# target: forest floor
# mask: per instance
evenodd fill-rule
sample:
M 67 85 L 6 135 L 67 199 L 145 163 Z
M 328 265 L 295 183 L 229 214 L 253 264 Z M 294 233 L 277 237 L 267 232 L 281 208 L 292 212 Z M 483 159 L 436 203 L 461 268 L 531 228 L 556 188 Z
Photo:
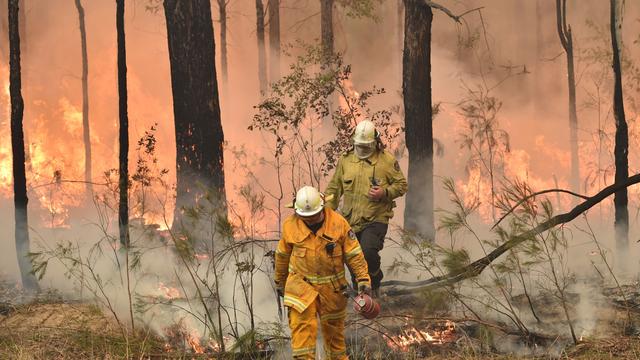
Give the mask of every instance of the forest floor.
M 45 292 L 30 298 L 12 283 L 0 281 L 0 358 L 5 359 L 210 359 L 215 358 L 213 354 L 196 355 L 188 346 L 184 349 L 168 349 L 164 340 L 144 329 L 139 329 L 133 334 L 123 334 L 120 326 L 112 317 L 107 315 L 97 305 L 66 301 L 55 293 Z M 640 359 L 640 337 L 611 334 L 610 338 L 584 339 L 577 345 L 567 346 L 555 355 L 530 356 L 525 358 L 602 359 Z M 454 359 L 509 359 L 524 358 L 513 355 L 494 353 L 467 346 L 454 345 L 440 346 L 429 344 L 407 351 L 387 351 L 385 355 L 370 353 L 364 355 L 352 356 L 352 359 L 431 359 L 435 360 Z

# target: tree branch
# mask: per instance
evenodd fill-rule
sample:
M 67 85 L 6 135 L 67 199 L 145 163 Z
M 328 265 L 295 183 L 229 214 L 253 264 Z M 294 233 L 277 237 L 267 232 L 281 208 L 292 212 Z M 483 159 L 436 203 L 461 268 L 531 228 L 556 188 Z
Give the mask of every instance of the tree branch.
M 413 286 L 411 287 L 421 286 L 420 288 L 414 289 L 391 289 L 385 292 L 389 295 L 402 295 L 455 283 L 479 275 L 486 267 L 503 254 L 512 248 L 533 237 L 558 225 L 568 223 L 574 219 L 616 192 L 635 184 L 640 183 L 640 174 L 635 174 L 622 182 L 613 184 L 605 188 L 593 196 L 588 198 L 583 202 L 574 207 L 571 211 L 557 215 L 529 230 L 512 237 L 512 238 L 496 248 L 486 256 L 479 259 L 468 265 L 456 272 L 417 282 L 395 281 L 382 282 L 382 286 L 396 285 Z
M 561 7 L 561 0 L 556 0 L 556 15 L 557 29 L 560 40 L 564 50 L 567 51 L 568 45 L 567 36 L 565 31 L 566 13 L 566 0 L 564 0 Z
M 461 23 L 460 19 L 465 15 L 474 11 L 478 11 L 482 9 L 484 7 L 481 7 L 473 9 L 466 11 L 459 15 L 452 14 L 451 10 L 450 10 L 442 5 L 439 4 L 429 0 L 423 0 L 426 5 L 430 7 L 441 11 L 458 23 Z
M 556 192 L 566 193 L 583 199 L 588 201 L 589 197 L 567 190 L 561 189 L 548 189 L 533 193 L 523 198 L 504 214 L 491 228 L 492 230 L 497 226 L 511 213 L 522 204 L 533 197 L 547 193 Z

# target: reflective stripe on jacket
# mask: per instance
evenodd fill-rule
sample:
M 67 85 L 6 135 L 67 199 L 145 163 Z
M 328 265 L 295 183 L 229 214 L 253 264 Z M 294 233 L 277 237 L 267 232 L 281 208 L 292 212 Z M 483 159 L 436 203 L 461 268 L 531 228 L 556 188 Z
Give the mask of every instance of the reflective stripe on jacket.
M 339 214 L 332 209 L 324 208 L 325 219 L 322 226 L 314 235 L 297 215 L 293 215 L 284 220 L 282 238 L 279 242 L 276 252 L 275 280 L 277 285 L 284 287 L 284 304 L 302 312 L 313 302 L 319 293 L 340 293 L 347 284 L 345 277 L 344 264 L 348 265 L 351 272 L 355 273 L 359 282 L 371 283 L 365 259 L 357 239 L 346 220 Z M 331 304 L 322 304 L 328 306 L 332 308 Z M 336 304 L 336 311 L 340 310 Z

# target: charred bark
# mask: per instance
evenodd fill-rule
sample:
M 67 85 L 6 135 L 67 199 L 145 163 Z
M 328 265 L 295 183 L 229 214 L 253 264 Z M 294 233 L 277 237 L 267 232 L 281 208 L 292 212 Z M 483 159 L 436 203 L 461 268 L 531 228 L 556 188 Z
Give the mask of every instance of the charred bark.
M 15 224 L 15 241 L 17 257 L 23 288 L 30 291 L 38 291 L 39 287 L 36 279 L 32 272 L 32 265 L 28 257 L 30 250 L 30 244 L 28 220 L 28 199 L 26 182 L 24 136 L 23 125 L 24 103 L 22 96 L 21 81 L 21 68 L 19 22 L 19 0 L 8 0 L 9 45 L 10 63 L 9 85 L 11 108 L 11 136 L 13 168 L 14 202 Z
M 255 0 L 256 12 L 256 28 L 258 52 L 258 74 L 260 89 L 260 94 L 265 94 L 267 89 L 267 77 L 266 60 L 265 37 L 264 7 L 262 1 L 263 0 Z
M 79 26 L 81 42 L 82 64 L 82 91 L 83 95 L 82 110 L 83 135 L 85 158 L 85 174 L 86 190 L 88 195 L 92 195 L 92 165 L 91 144 L 90 135 L 89 112 L 88 81 L 88 56 L 84 8 L 83 7 L 80 0 L 75 0 L 75 5 L 77 9 L 79 18 Z
M 625 115 L 622 85 L 621 63 L 620 56 L 622 48 L 621 44 L 622 40 L 621 31 L 622 24 L 621 13 L 622 9 L 617 0 L 610 0 L 610 26 L 613 54 L 614 88 L 613 108 L 616 127 L 614 152 L 615 162 L 615 182 L 619 183 L 628 177 L 628 128 Z M 628 196 L 627 189 L 625 188 L 616 192 L 614 197 L 615 217 L 615 223 L 614 221 L 617 249 L 620 255 L 624 254 L 628 248 L 628 234 L 629 226 L 628 203 Z
M 220 43 L 221 68 L 223 84 L 226 86 L 228 79 L 227 51 L 227 14 L 226 12 L 227 0 L 217 0 L 218 5 L 219 9 L 220 25 Z
M 271 82 L 277 82 L 280 78 L 280 54 L 281 50 L 280 35 L 280 0 L 269 0 L 268 4 L 269 24 L 269 41 L 270 55 L 269 59 L 270 67 L 270 76 Z
M 128 203 L 128 152 L 129 148 L 128 129 L 128 101 L 127 78 L 125 35 L 124 22 L 125 0 L 116 0 L 117 9 L 116 14 L 117 40 L 117 55 L 118 77 L 119 111 L 119 210 L 118 214 L 119 224 L 119 236 L 121 244 L 126 247 L 130 245 L 128 222 L 129 224 Z
M 403 0 L 397 0 L 397 5 L 396 9 L 397 13 L 397 44 L 399 53 L 402 53 L 403 49 L 404 25 L 404 7 Z M 399 74 L 402 75 L 402 64 L 400 61 L 399 68 Z
M 325 59 L 330 59 L 334 52 L 334 44 L 333 21 L 333 10 L 334 0 L 320 0 L 321 8 L 321 46 Z
M 409 184 L 404 214 L 404 226 L 407 231 L 415 232 L 428 239 L 433 240 L 435 236 L 433 205 L 433 141 L 432 116 L 431 65 L 430 61 L 431 47 L 431 28 L 433 16 L 431 7 L 418 0 L 405 0 L 405 20 L 403 62 L 403 92 L 405 119 L 405 136 L 409 157 L 408 180 Z
M 223 152 L 224 137 L 221 121 L 215 62 L 215 46 L 209 0 L 182 1 L 178 0 L 164 0 L 164 6 L 167 28 L 171 75 L 176 142 L 177 194 L 173 228 L 178 230 L 183 228 L 184 210 L 193 207 L 211 191 L 213 196 L 207 196 L 224 215 L 226 215 L 225 188 Z
M 567 63 L 567 72 L 569 99 L 569 118 L 570 140 L 571 166 L 570 186 L 573 191 L 579 191 L 580 186 L 578 142 L 577 137 L 577 119 L 576 96 L 576 87 L 574 63 L 574 52 L 571 26 L 567 24 L 566 15 L 566 0 L 556 0 L 556 7 L 557 29 L 559 38 L 566 55 Z
M 28 43 L 26 34 L 27 29 L 26 14 L 26 0 L 19 0 L 19 31 L 21 47 L 21 51 L 22 55 L 28 55 Z M 24 68 L 22 71 L 24 72 Z

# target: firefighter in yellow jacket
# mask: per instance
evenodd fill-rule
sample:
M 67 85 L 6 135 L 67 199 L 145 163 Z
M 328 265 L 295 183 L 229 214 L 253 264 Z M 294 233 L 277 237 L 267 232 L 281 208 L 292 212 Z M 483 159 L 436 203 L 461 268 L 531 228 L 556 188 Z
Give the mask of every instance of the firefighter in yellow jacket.
M 363 250 L 372 282 L 373 294 L 378 296 L 378 291 L 383 275 L 381 268 L 381 259 L 379 253 L 383 247 L 389 221 L 393 216 L 394 200 L 407 192 L 407 182 L 394 156 L 384 150 L 375 126 L 371 121 L 363 120 L 356 126 L 353 137 L 353 148 L 339 159 L 335 172 L 325 192 L 327 197 L 333 197 L 327 204 L 333 209 L 337 209 L 342 196 L 344 201 L 340 210 L 342 214 L 348 221 L 356 235 Z
M 345 276 L 344 263 L 348 265 L 351 272 L 356 274 L 359 292 L 370 293 L 371 288 L 367 267 L 360 245 L 346 220 L 332 209 L 324 207 L 324 196 L 311 186 L 305 186 L 298 191 L 294 203 L 295 213 L 284 221 L 282 235 L 276 251 L 275 280 L 279 294 L 284 296 L 284 305 L 289 308 L 289 325 L 291 329 L 291 338 L 293 359 L 315 359 L 317 330 L 319 317 L 324 343 L 325 358 L 330 359 L 347 359 L 344 331 L 347 300 L 344 292 L 348 285 Z

